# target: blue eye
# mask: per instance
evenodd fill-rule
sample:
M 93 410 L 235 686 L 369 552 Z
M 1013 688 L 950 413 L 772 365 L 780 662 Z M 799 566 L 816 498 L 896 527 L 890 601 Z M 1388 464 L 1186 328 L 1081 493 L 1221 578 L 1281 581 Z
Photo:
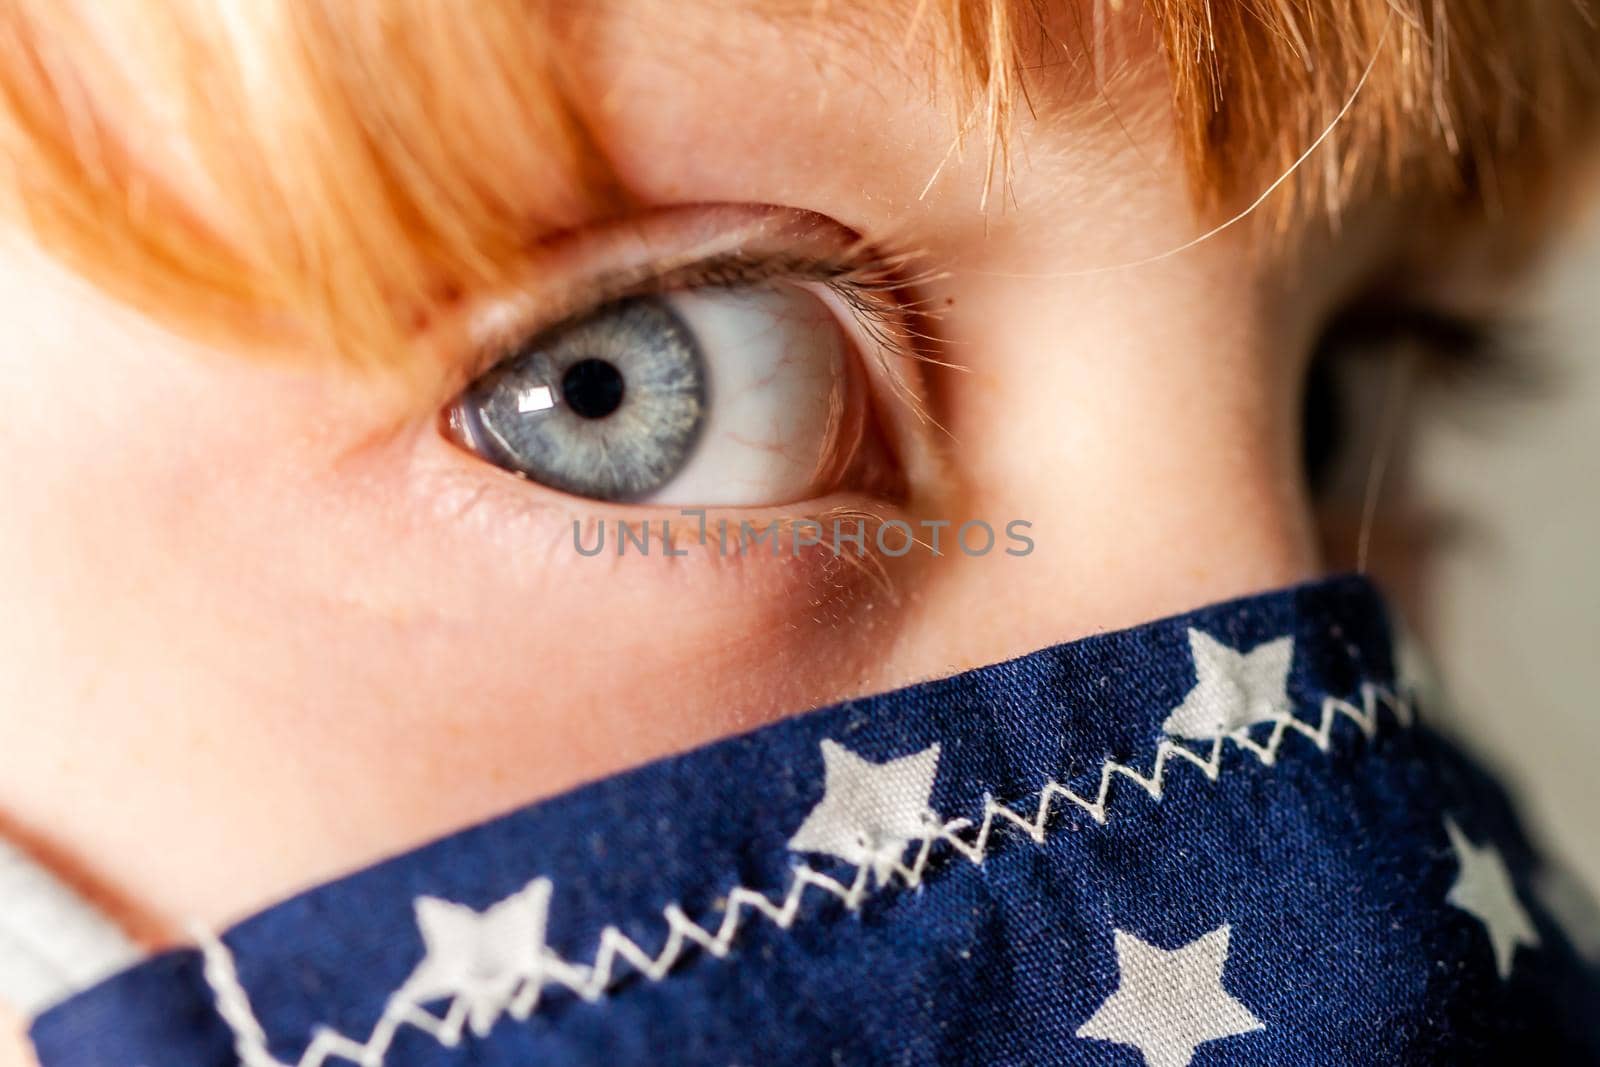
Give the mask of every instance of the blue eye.
M 747 287 L 706 287 L 618 301 L 526 341 L 465 391 L 450 411 L 450 424 L 459 442 L 491 463 L 561 492 L 603 501 L 710 506 L 763 506 L 797 502 L 825 492 L 862 466 L 871 423 L 859 357 L 839 319 L 822 296 L 802 285 L 774 283 Z
M 609 501 L 636 501 L 654 494 L 681 471 L 694 450 L 704 425 L 707 403 L 707 377 L 696 340 L 680 317 L 659 298 L 637 298 L 614 304 L 531 342 L 470 387 L 455 410 L 468 439 L 489 461 L 551 487 L 574 494 Z

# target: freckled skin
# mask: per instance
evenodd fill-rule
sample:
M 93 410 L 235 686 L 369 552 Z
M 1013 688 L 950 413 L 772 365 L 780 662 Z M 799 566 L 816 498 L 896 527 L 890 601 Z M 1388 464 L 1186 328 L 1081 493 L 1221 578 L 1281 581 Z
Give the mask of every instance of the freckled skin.
M 594 122 L 642 202 L 776 203 L 821 212 L 862 233 L 895 232 L 944 272 L 925 288 L 952 371 L 925 367 L 939 459 L 902 509 L 906 519 L 1029 521 L 1037 549 L 1027 557 L 912 554 L 875 570 L 826 559 L 581 558 L 571 549 L 571 519 L 600 512 L 514 481 L 445 443 L 430 409 L 399 435 L 376 435 L 367 384 L 322 371 L 248 364 L 174 339 L 13 248 L 0 257 L 1 395 L 0 510 L 0 811 L 71 859 L 85 886 L 159 944 L 191 918 L 219 925 L 298 888 L 545 795 L 790 713 L 1310 576 L 1321 567 L 1298 469 L 1298 392 L 1305 340 L 1337 295 L 1379 255 L 1354 214 L 1340 243 L 1307 244 L 1295 285 L 1257 255 L 1245 227 L 1140 270 L 1065 275 L 1174 248 L 1201 231 L 1174 155 L 1161 78 L 1141 75 L 1106 87 L 1127 128 L 1094 111 L 1021 120 L 1007 194 L 981 213 L 982 152 L 945 160 L 956 118 L 897 73 L 833 77 L 809 49 L 731 13 L 717 21 L 716 61 L 684 79 L 680 45 L 635 23 L 600 26 L 593 75 L 620 104 Z

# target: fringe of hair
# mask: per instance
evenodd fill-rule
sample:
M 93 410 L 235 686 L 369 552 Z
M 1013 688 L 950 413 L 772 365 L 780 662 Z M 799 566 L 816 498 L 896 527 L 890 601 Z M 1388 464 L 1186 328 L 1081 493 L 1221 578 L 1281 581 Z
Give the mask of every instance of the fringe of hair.
M 341 353 L 363 364 L 394 364 L 418 311 L 454 294 L 506 284 L 531 232 L 627 204 L 573 103 L 578 92 L 556 46 L 554 0 L 391 0 L 260 0 L 242 5 L 193 0 L 120 6 L 51 0 L 7 0 L 0 14 L 0 206 L 78 273 L 165 322 L 205 335 L 250 336 Z M 1589 129 L 1596 103 L 1600 30 L 1586 0 L 1580 0 L 1329 0 L 1089 0 L 1096 27 L 1128 6 L 1154 30 L 1170 73 L 1174 110 L 1198 203 L 1214 211 L 1283 174 L 1338 113 L 1370 64 L 1369 83 L 1322 151 L 1274 199 L 1273 220 L 1331 215 L 1377 189 L 1497 216 L 1529 202 Z M 1027 102 L 1026 56 L 1051 15 L 1051 0 L 914 0 L 911 27 L 928 27 L 971 117 L 961 132 L 987 138 L 990 176 L 1003 175 L 1017 110 Z M 462 167 L 493 150 L 493 168 Z M 130 132 L 126 111 L 150 100 Z

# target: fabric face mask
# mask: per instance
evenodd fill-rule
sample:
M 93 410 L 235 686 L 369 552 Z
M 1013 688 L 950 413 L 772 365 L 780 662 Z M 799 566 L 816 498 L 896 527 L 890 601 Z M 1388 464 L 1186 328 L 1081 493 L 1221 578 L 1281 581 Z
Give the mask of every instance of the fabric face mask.
M 1534 1051 L 1568 1062 L 1600 1062 L 1600 981 L 1534 895 L 1539 865 L 1495 786 L 1417 720 L 1418 684 L 1397 665 L 1383 604 L 1365 579 L 1344 577 L 1223 604 L 780 722 L 595 784 L 463 832 L 284 902 L 199 947 L 151 958 L 43 1012 L 32 1029 L 43 1067 L 423 1067 L 564 1064 L 1495 1064 Z

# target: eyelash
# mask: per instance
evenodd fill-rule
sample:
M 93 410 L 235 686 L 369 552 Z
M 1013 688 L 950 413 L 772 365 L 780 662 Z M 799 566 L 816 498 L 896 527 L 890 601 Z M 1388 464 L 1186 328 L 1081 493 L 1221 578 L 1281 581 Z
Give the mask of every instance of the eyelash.
M 1417 358 L 1411 379 L 1420 387 L 1446 390 L 1449 395 L 1462 396 L 1480 391 L 1499 399 L 1531 395 L 1542 384 L 1541 361 L 1526 332 L 1505 321 L 1459 314 L 1420 304 L 1375 302 L 1355 305 L 1339 313 L 1323 331 L 1312 358 L 1304 391 L 1302 456 L 1312 491 L 1320 497 L 1332 487 L 1336 471 L 1352 460 L 1351 449 L 1370 429 L 1351 416 L 1361 405 L 1351 403 L 1349 374 L 1360 366 L 1376 372 L 1380 360 L 1395 360 L 1398 343 L 1413 343 Z M 1385 389 L 1390 379 L 1385 376 L 1377 383 Z
M 702 287 L 734 288 L 768 283 L 815 284 L 826 287 L 851 313 L 881 359 L 895 361 L 920 359 L 919 342 L 928 337 L 924 323 L 935 314 L 912 293 L 936 275 L 913 269 L 921 257 L 915 253 L 882 251 L 864 243 L 839 257 L 809 257 L 774 254 L 723 253 L 682 265 L 649 264 L 603 283 L 554 322 L 530 322 L 515 311 L 498 321 L 478 324 L 473 341 L 476 351 L 465 380 L 475 379 L 514 354 L 532 335 L 560 328 L 566 322 L 578 320 L 611 303 L 634 297 Z
M 1539 386 L 1540 359 L 1529 332 L 1515 322 L 1457 313 L 1419 304 L 1395 303 L 1359 305 L 1342 313 L 1331 323 L 1319 342 L 1318 356 L 1360 358 L 1364 351 L 1381 351 L 1401 340 L 1415 344 L 1420 353 L 1419 379 L 1428 384 L 1460 390 L 1489 385 L 1498 393 L 1515 395 Z

